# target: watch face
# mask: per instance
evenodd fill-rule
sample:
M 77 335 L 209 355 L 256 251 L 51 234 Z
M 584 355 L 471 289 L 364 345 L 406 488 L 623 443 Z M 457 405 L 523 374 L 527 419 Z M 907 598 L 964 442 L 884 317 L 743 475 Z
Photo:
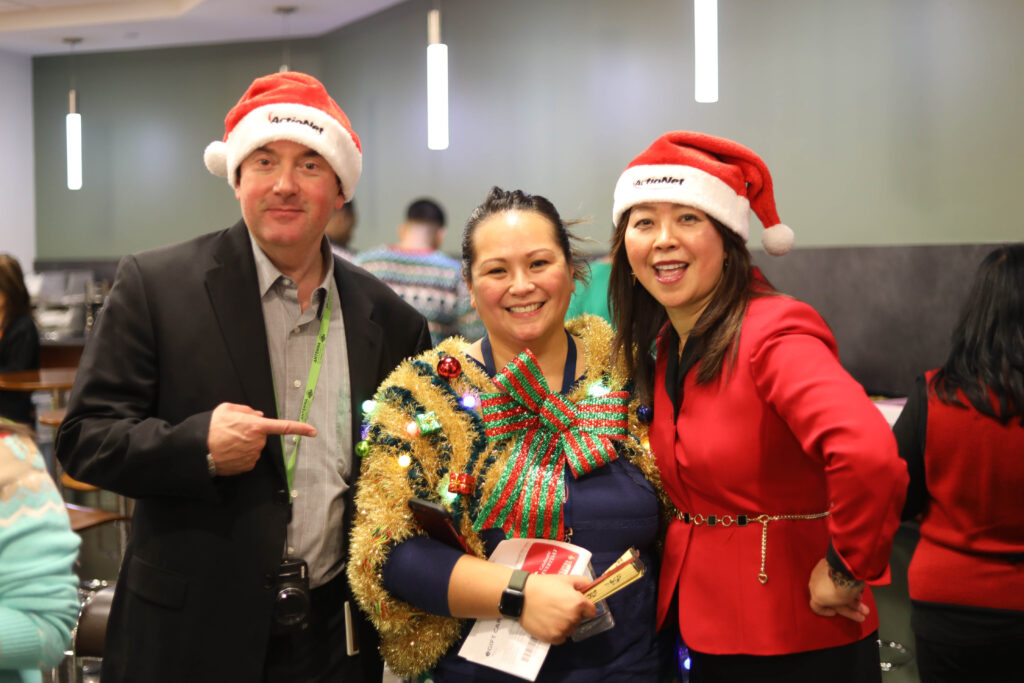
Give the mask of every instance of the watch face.
M 524 597 L 523 593 L 507 589 L 502 594 L 499 604 L 499 611 L 503 616 L 518 618 L 522 612 L 524 601 Z

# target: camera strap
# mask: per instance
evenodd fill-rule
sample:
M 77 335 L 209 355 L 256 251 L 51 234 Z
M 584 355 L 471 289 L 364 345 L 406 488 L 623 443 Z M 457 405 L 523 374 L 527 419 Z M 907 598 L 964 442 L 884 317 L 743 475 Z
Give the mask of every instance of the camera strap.
M 332 288 L 329 284 L 323 310 L 321 317 L 320 326 L 303 395 L 298 421 L 306 422 L 309 414 L 322 365 L 331 316 Z M 293 497 L 293 486 L 298 447 L 301 440 L 301 435 L 295 435 L 290 453 L 284 455 L 288 451 L 285 442 L 285 435 L 280 436 L 284 460 L 290 502 Z

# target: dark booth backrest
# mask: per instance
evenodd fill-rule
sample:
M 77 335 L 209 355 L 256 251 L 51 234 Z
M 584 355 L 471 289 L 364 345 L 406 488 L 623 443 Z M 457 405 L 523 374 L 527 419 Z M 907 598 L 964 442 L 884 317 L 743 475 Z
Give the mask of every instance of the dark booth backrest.
M 870 393 L 901 397 L 909 392 L 917 375 L 944 362 L 949 350 L 950 335 L 979 263 L 997 244 L 823 248 L 798 249 L 780 258 L 761 252 L 753 252 L 754 261 L 777 289 L 812 305 L 830 326 L 837 340 L 842 364 Z

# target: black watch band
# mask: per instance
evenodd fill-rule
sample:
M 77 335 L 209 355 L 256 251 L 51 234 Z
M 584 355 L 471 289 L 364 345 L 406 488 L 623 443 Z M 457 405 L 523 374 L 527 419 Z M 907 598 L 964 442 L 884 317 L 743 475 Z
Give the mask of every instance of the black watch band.
M 524 603 L 524 596 L 523 592 L 529 573 L 520 569 L 515 569 L 512 574 L 507 587 L 503 592 L 499 604 L 499 612 L 504 616 L 513 618 L 517 618 L 522 614 Z

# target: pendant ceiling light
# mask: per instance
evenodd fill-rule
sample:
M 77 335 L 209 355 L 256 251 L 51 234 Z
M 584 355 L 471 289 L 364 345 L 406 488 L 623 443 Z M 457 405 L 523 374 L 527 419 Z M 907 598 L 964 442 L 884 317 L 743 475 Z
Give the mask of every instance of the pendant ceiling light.
M 694 0 L 695 100 L 699 103 L 713 103 L 718 101 L 718 35 L 717 0 Z
M 79 191 L 83 185 L 82 158 L 82 135 L 81 116 L 77 110 L 77 93 L 75 87 L 74 75 L 73 52 L 75 46 L 82 42 L 82 37 L 69 37 L 62 40 L 68 45 L 72 56 L 69 67 L 70 75 L 70 86 L 68 96 L 68 112 L 66 116 L 67 183 L 68 190 Z
M 427 106 L 428 150 L 446 150 L 449 145 L 448 110 L 448 60 L 447 45 L 440 41 L 440 4 L 438 0 L 433 9 L 428 12 L 427 82 Z

